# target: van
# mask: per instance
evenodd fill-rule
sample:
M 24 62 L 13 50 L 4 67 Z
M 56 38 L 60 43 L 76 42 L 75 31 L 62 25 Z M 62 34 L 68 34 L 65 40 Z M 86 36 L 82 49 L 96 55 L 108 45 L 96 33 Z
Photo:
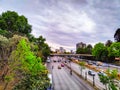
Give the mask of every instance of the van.
M 52 73 L 51 75 L 49 72 L 48 77 L 50 80 L 50 84 L 48 88 L 46 89 L 49 90 L 54 90 L 54 86 L 53 82 Z

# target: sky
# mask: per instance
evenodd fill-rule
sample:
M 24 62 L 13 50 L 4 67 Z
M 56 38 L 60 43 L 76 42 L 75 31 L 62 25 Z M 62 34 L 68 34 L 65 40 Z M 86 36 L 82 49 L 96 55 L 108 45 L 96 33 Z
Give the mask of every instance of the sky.
M 0 0 L 0 14 L 2 14 L 2 12 L 6 12 L 8 10 L 17 12 L 20 15 L 24 15 L 27 19 L 28 17 L 28 23 L 33 26 L 32 27 L 32 33 L 35 37 L 39 37 L 41 34 L 45 39 L 46 37 L 46 43 L 50 46 L 52 50 L 59 49 L 57 48 L 62 47 L 68 51 L 72 50 L 76 50 L 76 44 L 80 42 L 86 43 L 87 45 L 90 44 L 94 46 L 95 44 L 100 42 L 104 43 L 108 40 L 110 40 L 114 41 L 114 34 L 117 29 L 120 28 L 120 0 Z

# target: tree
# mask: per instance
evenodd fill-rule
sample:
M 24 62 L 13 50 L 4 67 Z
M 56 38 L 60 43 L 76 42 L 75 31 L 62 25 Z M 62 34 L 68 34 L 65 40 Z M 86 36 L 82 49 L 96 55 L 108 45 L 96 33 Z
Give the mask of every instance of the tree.
M 0 36 L 0 64 L 1 70 L 0 68 L 1 76 L 0 74 L 1 80 L 2 81 L 4 81 L 4 78 L 8 70 L 7 65 L 8 61 L 7 63 L 8 59 L 9 53 L 9 39 L 8 39 L 5 37 L 1 35 Z
M 40 58 L 35 56 L 33 52 L 31 52 L 31 49 L 29 41 L 28 41 L 24 39 L 22 39 L 18 44 L 16 50 L 13 51 L 10 57 L 9 64 L 9 69 L 10 67 L 8 74 L 8 76 L 11 76 L 12 73 L 16 82 L 17 81 L 16 83 L 19 83 L 15 85 L 14 90 L 29 90 L 27 89 L 31 90 L 35 89 L 36 90 L 36 89 L 45 90 L 42 88 L 46 85 L 47 87 L 49 83 L 49 79 L 48 79 L 45 66 L 42 65 L 41 60 Z
M 120 42 L 120 28 L 118 28 L 115 33 L 114 36 L 115 41 Z
M 110 46 L 112 43 L 112 41 L 111 40 L 107 40 L 107 43 L 106 41 L 105 46 L 110 47 Z
M 116 42 L 112 43 L 113 44 L 109 47 L 108 51 L 109 49 L 109 56 L 120 57 L 120 42 Z
M 0 59 L 2 60 L 6 60 L 6 58 L 8 58 L 7 55 L 8 57 L 7 53 L 8 55 L 9 43 L 9 39 L 8 39 L 5 37 L 1 35 L 0 36 Z
M 22 15 L 23 16 L 19 16 L 16 12 L 12 11 L 6 11 L 8 12 L 3 12 L 1 16 L 0 14 L 0 29 L 2 30 L 6 30 L 10 33 L 9 34 L 13 35 L 14 34 L 19 34 L 24 35 L 30 33 L 31 33 L 31 25 L 29 25 L 26 17 Z
M 8 38 L 8 37 L 12 37 L 10 32 L 9 32 L 6 30 L 1 30 L 0 28 L 0 35 L 2 35 Z
M 114 70 L 107 69 L 106 74 L 105 75 L 101 74 L 99 75 L 99 78 L 101 83 L 102 82 L 104 86 L 105 85 L 106 89 L 107 90 L 107 84 L 108 84 L 108 88 L 109 88 L 109 90 L 119 90 L 117 89 L 118 86 L 114 84 L 116 84 L 115 79 L 117 79 L 117 75 L 118 75 L 118 70 L 115 69 Z M 106 75 L 107 74 L 107 75 Z
M 76 52 L 78 54 L 85 54 L 86 52 L 86 48 L 78 48 Z
M 92 50 L 92 55 L 95 56 L 97 60 L 101 60 L 103 57 L 107 55 L 107 50 L 103 43 L 97 43 Z
M 109 78 L 109 88 L 111 88 L 113 90 L 117 90 L 117 88 L 118 86 L 114 84 L 116 84 L 115 80 L 116 82 L 115 78 L 116 80 L 118 75 L 118 70 L 117 69 L 113 69 L 113 70 L 108 69 L 106 72 Z
M 87 54 L 92 54 L 92 45 L 90 44 L 88 44 L 86 48 L 87 48 Z
M 34 39 L 33 37 L 34 40 L 33 40 L 36 45 L 38 45 L 38 51 L 39 49 L 38 53 L 38 56 L 43 57 L 43 61 L 45 61 L 50 54 L 51 51 L 50 48 L 46 42 L 45 44 L 46 39 L 41 36 L 39 36 L 39 37 Z
M 103 74 L 99 75 L 100 82 L 104 85 L 105 85 L 106 90 L 107 90 L 107 85 L 109 82 L 109 77 L 105 75 L 101 75 Z

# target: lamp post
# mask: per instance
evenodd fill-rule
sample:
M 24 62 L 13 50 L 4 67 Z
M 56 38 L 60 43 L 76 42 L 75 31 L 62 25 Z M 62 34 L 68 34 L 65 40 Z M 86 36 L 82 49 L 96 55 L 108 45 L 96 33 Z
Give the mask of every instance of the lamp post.
M 72 76 L 72 73 L 71 62 L 69 62 L 70 66 L 70 73 Z
M 87 80 L 87 70 L 85 73 L 85 80 Z
M 93 86 L 95 86 L 95 80 L 94 79 L 95 75 L 93 75 Z

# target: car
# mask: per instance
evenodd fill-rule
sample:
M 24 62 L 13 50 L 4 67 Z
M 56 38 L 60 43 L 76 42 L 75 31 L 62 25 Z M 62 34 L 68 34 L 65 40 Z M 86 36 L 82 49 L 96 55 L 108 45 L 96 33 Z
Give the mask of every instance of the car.
M 91 70 L 89 70 L 88 73 L 89 75 L 94 76 L 95 76 L 95 73 Z
M 67 63 L 67 61 L 64 62 Z
M 53 80 L 52 76 L 53 75 L 49 73 L 48 76 L 48 77 L 50 80 L 50 84 L 47 88 L 46 90 L 53 90 L 54 88 Z
M 61 69 L 61 67 L 62 66 L 58 65 L 58 69 Z
M 47 59 L 47 63 L 50 63 L 52 61 L 49 59 Z
M 100 75 L 107 76 L 105 73 L 100 71 L 101 72 L 98 72 L 99 77 Z
M 61 64 L 61 67 L 64 67 L 64 64 Z
M 53 62 L 56 62 L 56 60 L 53 60 Z

